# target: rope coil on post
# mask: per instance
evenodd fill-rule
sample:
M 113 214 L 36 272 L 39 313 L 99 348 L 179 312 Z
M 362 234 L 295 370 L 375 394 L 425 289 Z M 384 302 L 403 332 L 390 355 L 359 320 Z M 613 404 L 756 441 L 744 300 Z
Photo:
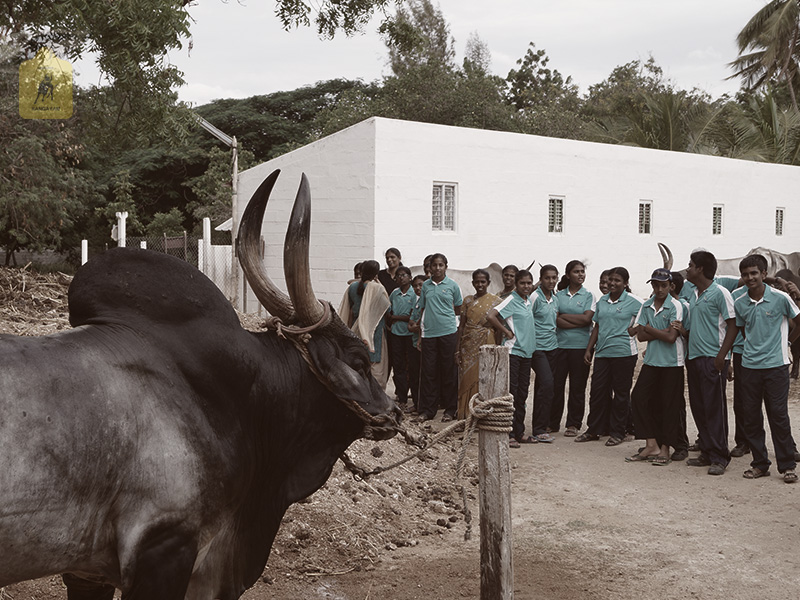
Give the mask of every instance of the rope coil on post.
M 480 393 L 476 393 L 469 401 L 469 414 L 466 421 L 466 430 L 458 456 L 456 468 L 456 478 L 461 477 L 463 469 L 466 452 L 470 439 L 476 428 L 481 430 L 502 433 L 510 433 L 512 429 L 514 408 L 513 403 L 513 396 L 509 394 L 484 401 Z M 466 525 L 464 539 L 468 541 L 471 537 L 471 526 L 472 516 L 467 504 L 466 490 L 463 485 L 459 485 Z

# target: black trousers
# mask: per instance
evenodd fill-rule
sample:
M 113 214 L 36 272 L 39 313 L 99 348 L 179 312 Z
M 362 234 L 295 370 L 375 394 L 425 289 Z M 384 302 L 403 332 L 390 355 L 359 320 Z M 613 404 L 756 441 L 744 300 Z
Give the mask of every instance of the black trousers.
M 525 424 L 526 404 L 529 391 L 532 359 L 520 357 L 512 354 L 509 357 L 509 393 L 513 396 L 514 402 L 514 410 L 512 430 L 512 434 L 515 439 L 520 440 L 524 437 Z
M 624 357 L 602 358 L 595 357 L 590 392 L 590 410 L 587 422 L 587 434 L 602 435 L 607 433 L 612 437 L 624 439 L 630 412 L 630 393 L 633 375 L 638 355 Z
M 728 445 L 728 422 L 725 390 L 728 361 L 721 373 L 714 368 L 714 357 L 698 357 L 687 361 L 687 379 L 691 411 L 697 427 L 701 453 L 711 462 L 726 466 L 731 461 Z
M 733 351 L 731 365 L 733 369 L 733 403 L 734 425 L 734 440 L 736 446 L 747 445 L 744 427 L 743 402 L 744 400 L 742 386 L 742 354 Z
M 550 415 L 550 429 L 555 432 L 559 430 L 564 410 L 566 381 L 569 377 L 569 395 L 567 403 L 567 414 L 565 427 L 581 428 L 585 411 L 585 396 L 590 367 L 584 363 L 585 349 L 557 349 L 556 366 L 554 373 L 554 392 Z
M 789 366 L 767 369 L 753 369 L 742 367 L 742 386 L 743 396 L 742 409 L 746 441 L 752 452 L 751 466 L 764 470 L 768 469 L 771 463 L 769 459 L 765 441 L 765 432 L 763 424 L 762 399 L 769 424 L 779 472 L 796 468 L 794 457 L 795 444 L 792 436 L 787 404 L 789 388 Z
M 444 407 L 446 414 L 455 417 L 457 412 L 458 396 L 458 378 L 457 367 L 455 359 L 457 332 L 449 335 L 433 338 L 422 338 L 421 343 L 420 402 L 419 413 L 430 418 L 434 417 L 440 406 Z
M 399 404 L 403 404 L 407 402 L 410 388 L 412 353 L 417 352 L 413 346 L 412 335 L 402 336 L 389 332 L 388 336 L 388 345 L 393 374 L 393 380 Z
M 547 351 L 535 351 L 532 358 L 532 368 L 535 374 L 532 426 L 533 435 L 540 435 L 545 433 L 550 424 L 551 413 L 554 391 L 554 370 L 556 366 L 558 349 Z
M 680 408 L 683 403 L 684 373 L 683 367 L 658 367 L 643 365 L 631 395 L 633 419 L 637 439 L 655 438 L 659 446 L 664 445 L 676 448 L 680 442 L 681 420 Z

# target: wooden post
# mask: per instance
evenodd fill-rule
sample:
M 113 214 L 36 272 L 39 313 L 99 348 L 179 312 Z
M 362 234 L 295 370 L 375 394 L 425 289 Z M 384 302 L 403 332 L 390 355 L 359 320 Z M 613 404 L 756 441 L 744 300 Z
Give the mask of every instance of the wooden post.
M 479 467 L 481 579 L 480 600 L 513 600 L 512 526 L 511 513 L 511 478 L 509 460 L 509 433 L 479 430 Z M 484 400 L 508 395 L 509 381 L 509 353 L 506 347 L 485 345 L 480 348 L 479 363 L 479 392 Z

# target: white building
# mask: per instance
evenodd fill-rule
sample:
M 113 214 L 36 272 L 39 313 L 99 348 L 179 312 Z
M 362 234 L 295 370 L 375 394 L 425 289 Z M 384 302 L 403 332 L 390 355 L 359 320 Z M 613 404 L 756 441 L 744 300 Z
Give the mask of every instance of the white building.
M 390 247 L 400 248 L 405 265 L 419 265 L 427 253 L 444 252 L 451 268 L 471 270 L 491 263 L 527 265 L 532 261 L 555 264 L 561 272 L 568 261 L 577 257 L 587 263 L 587 287 L 596 292 L 600 271 L 620 264 L 630 270 L 633 292 L 649 296 L 648 277 L 662 263 L 656 242 L 668 244 L 675 256 L 675 268 L 684 268 L 691 250 L 703 246 L 720 258 L 734 258 L 759 245 L 782 252 L 798 251 L 800 168 L 700 155 L 377 118 L 372 118 L 239 174 L 238 211 L 242 211 L 257 186 L 274 168 L 282 171 L 268 206 L 263 232 L 266 243 L 266 265 L 277 284 L 283 287 L 282 250 L 286 226 L 302 171 L 310 178 L 312 196 L 311 264 L 313 285 L 318 296 L 338 304 L 355 263 L 372 257 L 383 264 L 383 252 Z M 251 297 L 248 309 L 253 310 L 257 302 Z

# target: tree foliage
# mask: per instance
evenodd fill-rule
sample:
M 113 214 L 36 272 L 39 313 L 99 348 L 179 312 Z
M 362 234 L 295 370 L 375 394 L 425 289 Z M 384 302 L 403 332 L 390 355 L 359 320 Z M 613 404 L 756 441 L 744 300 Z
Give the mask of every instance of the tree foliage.
M 740 56 L 729 64 L 735 69 L 734 75 L 742 78 L 746 87 L 752 90 L 775 84 L 782 84 L 787 87 L 793 108 L 798 110 L 798 103 L 795 90 L 800 87 L 800 6 L 797 0 L 771 0 L 753 16 L 737 36 Z

